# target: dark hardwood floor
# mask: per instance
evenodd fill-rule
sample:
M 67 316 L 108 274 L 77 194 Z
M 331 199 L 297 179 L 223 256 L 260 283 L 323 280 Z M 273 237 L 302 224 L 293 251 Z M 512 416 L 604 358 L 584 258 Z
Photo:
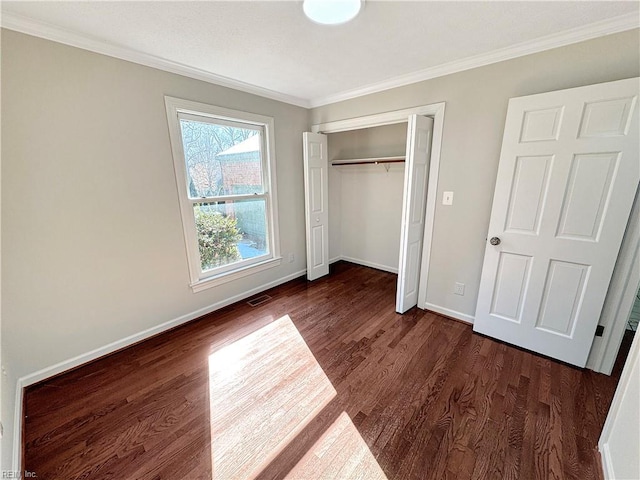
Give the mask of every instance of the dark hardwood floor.
M 394 313 L 395 275 L 345 263 L 335 264 L 329 277 L 310 283 L 300 278 L 267 292 L 273 299 L 254 308 L 242 302 L 62 375 L 28 388 L 25 395 L 24 468 L 42 479 L 196 479 L 293 478 L 484 479 L 528 479 L 541 478 L 587 480 L 599 478 L 596 445 L 621 371 L 621 361 L 612 377 L 574 368 L 475 334 L 468 325 L 415 309 L 402 316 Z

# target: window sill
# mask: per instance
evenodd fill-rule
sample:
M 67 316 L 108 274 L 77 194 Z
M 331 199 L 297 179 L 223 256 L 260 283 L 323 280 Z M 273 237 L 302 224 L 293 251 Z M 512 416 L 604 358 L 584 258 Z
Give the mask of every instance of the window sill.
M 193 292 L 197 293 L 210 288 L 241 278 L 251 275 L 264 270 L 279 266 L 282 262 L 282 257 L 277 257 L 265 261 L 236 270 L 205 278 L 190 284 Z

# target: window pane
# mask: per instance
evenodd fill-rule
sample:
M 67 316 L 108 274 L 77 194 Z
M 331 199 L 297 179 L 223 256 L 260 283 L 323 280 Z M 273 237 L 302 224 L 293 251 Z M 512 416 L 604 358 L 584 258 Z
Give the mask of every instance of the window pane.
M 215 124 L 184 119 L 180 119 L 180 123 L 186 164 L 189 198 L 198 198 L 239 194 L 265 193 L 262 183 L 262 164 L 261 160 L 262 136 L 260 131 L 248 128 L 240 128 L 223 124 Z
M 269 250 L 267 238 L 266 215 L 266 203 L 264 198 L 247 200 L 205 203 L 194 204 L 194 211 L 198 240 L 202 271 L 204 271 L 256 257 L 268 254 Z

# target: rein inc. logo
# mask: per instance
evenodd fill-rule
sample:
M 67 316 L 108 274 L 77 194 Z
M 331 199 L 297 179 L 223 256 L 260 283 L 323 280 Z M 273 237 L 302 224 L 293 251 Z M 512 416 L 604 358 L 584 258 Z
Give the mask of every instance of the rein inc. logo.
M 23 479 L 32 478 L 37 478 L 37 474 L 34 472 L 25 470 L 24 473 L 18 471 L 14 471 L 10 470 L 10 471 L 3 470 L 1 478 L 6 479 L 16 479 L 25 478 Z

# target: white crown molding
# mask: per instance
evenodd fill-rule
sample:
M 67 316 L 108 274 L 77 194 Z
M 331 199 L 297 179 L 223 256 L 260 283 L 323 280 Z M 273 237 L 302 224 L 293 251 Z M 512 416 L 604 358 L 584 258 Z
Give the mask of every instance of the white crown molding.
M 483 66 L 591 39 L 640 27 L 640 16 L 636 13 L 626 14 L 512 46 L 421 70 L 339 93 L 308 100 L 239 81 L 159 57 L 147 54 L 86 35 L 73 32 L 54 25 L 3 11 L 0 21 L 0 25 L 4 28 L 35 36 L 113 57 L 218 85 L 242 91 L 305 108 L 313 108 L 359 97 Z
M 83 34 L 78 33 L 50 24 L 7 12 L 2 12 L 0 23 L 1 27 L 8 29 L 105 55 L 195 79 L 294 105 L 309 109 L 310 105 L 307 100 L 229 78 L 159 57 L 147 54 Z
M 311 108 L 318 107 L 383 91 L 487 65 L 576 43 L 587 40 L 640 27 L 640 16 L 636 13 L 616 17 L 536 39 L 500 49 L 399 76 L 385 81 L 373 83 L 363 87 L 323 97 L 314 98 L 309 101 Z

